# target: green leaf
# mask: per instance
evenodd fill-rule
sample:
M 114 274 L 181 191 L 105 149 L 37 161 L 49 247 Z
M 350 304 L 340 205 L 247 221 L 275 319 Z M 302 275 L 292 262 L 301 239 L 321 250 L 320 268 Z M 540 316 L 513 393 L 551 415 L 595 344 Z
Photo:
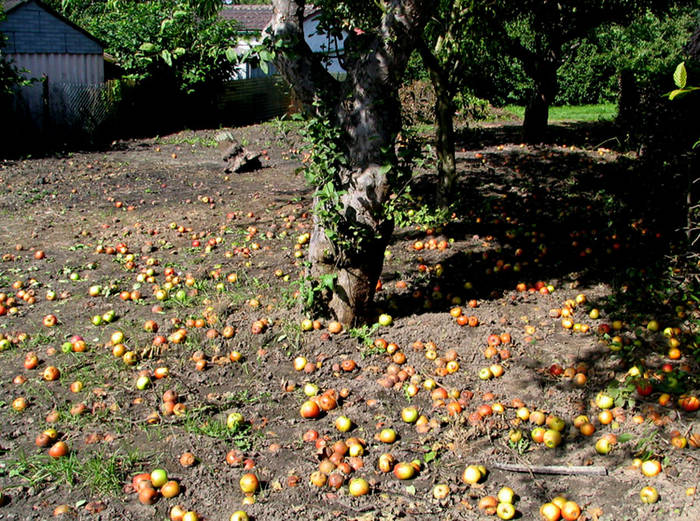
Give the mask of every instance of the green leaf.
M 237 55 L 235 49 L 231 47 L 230 47 L 225 50 L 225 55 L 229 62 L 235 62 L 237 59 Z
M 669 100 L 674 100 L 676 97 L 681 96 L 686 94 L 690 91 L 686 89 L 676 89 L 671 92 L 668 94 Z
M 424 461 L 426 464 L 436 459 L 437 455 L 436 451 L 431 451 L 424 454 Z
M 382 165 L 379 170 L 380 174 L 384 175 L 388 173 L 392 168 L 393 167 L 392 164 L 388 163 L 389 164 Z
M 261 61 L 270 62 L 274 59 L 276 53 L 263 49 L 261 50 L 260 50 L 258 54 Z
M 676 68 L 673 75 L 674 82 L 676 86 L 682 89 L 686 87 L 687 77 L 687 73 L 684 62 L 681 62 Z
M 175 48 L 172 52 L 175 57 L 179 57 L 185 54 L 186 52 L 185 48 L 180 47 Z
M 169 65 L 167 66 L 172 66 L 172 54 L 166 49 L 165 49 L 161 52 L 161 56 L 164 61 Z
M 148 42 L 144 42 L 139 48 L 139 50 L 145 52 L 154 52 L 156 48 L 154 44 Z
M 160 30 L 160 34 L 163 34 L 167 28 L 173 24 L 173 20 L 171 19 L 166 19 L 161 22 Z
M 618 436 L 618 442 L 621 443 L 623 443 L 631 440 L 635 437 L 632 434 L 628 433 L 624 433 Z
M 268 62 L 262 61 L 260 63 L 260 68 L 264 74 L 268 74 L 269 72 L 269 67 Z

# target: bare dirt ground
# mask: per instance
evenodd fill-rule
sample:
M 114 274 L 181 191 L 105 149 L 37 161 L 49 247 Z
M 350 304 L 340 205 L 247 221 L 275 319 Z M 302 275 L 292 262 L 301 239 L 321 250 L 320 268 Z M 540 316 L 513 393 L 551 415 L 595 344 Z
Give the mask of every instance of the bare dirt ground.
M 166 137 L 117 142 L 105 150 L 0 162 L 0 347 L 0 520 L 48 519 L 61 504 L 67 517 L 110 520 L 166 519 L 176 503 L 207 520 L 223 520 L 242 508 L 255 520 L 306 519 L 388 520 L 401 519 L 471 520 L 489 518 L 478 502 L 508 485 L 516 492 L 516 518 L 537 520 L 540 506 L 560 495 L 579 503 L 582 520 L 700 520 L 698 495 L 699 415 L 676 403 L 681 395 L 697 396 L 697 304 L 667 272 L 667 256 L 676 254 L 672 200 L 661 185 L 652 190 L 635 157 L 597 146 L 606 138 L 594 129 L 564 127 L 557 145 L 533 147 L 520 144 L 510 127 L 486 128 L 466 134 L 459 160 L 460 186 L 453 215 L 437 222 L 427 209 L 433 176 L 419 172 L 403 205 L 377 294 L 377 311 L 391 314 L 394 323 L 330 334 L 323 316 L 320 329 L 302 333 L 297 291 L 304 271 L 299 237 L 310 230 L 310 191 L 299 174 L 298 137 L 267 124 L 232 130 L 253 149 L 266 151 L 261 171 L 226 175 L 211 131 L 184 132 Z M 180 494 L 141 505 L 131 477 L 161 467 L 180 484 Z M 561 444 L 551 449 L 531 439 L 535 427 L 522 408 L 565 420 Z M 303 419 L 299 413 L 308 383 L 332 394 L 338 405 L 316 419 Z M 382 454 L 391 454 L 396 462 L 415 462 L 415 477 L 403 481 L 377 467 Z M 70 447 L 68 455 L 55 459 L 35 442 L 47 428 Z M 311 485 L 310 476 L 330 457 L 333 471 L 340 488 Z M 261 481 L 256 494 L 246 500 L 238 480 L 250 471 Z M 356 498 L 348 493 L 348 481 L 359 476 L 368 481 L 370 493 Z M 461 479 L 467 465 L 484 465 L 488 473 L 476 484 Z M 599 391 L 607 391 L 616 401 L 609 419 L 595 403 Z M 662 473 L 646 478 L 635 459 L 660 461 Z M 351 458 L 334 442 L 361 439 L 360 453 Z M 653 485 L 661 496 L 657 504 L 642 504 L 639 490 Z M 401 411 L 411 405 L 419 411 L 418 425 L 403 422 Z M 587 437 L 573 423 L 585 414 L 596 431 Z M 595 443 L 605 435 L 614 442 L 608 455 L 596 453 Z M 533 467 L 566 466 L 562 476 L 532 472 Z M 395 443 L 382 443 L 378 434 L 387 427 L 397 431 Z M 340 432 L 334 425 L 340 415 L 352 420 L 350 432 Z M 479 325 L 458 325 L 456 306 Z M 168 389 L 176 392 L 176 414 L 162 398 Z M 502 376 L 483 379 L 485 367 L 501 366 Z M 48 366 L 59 368 L 60 378 L 50 382 L 43 377 Z M 652 394 L 637 391 L 639 380 L 652 383 Z M 194 454 L 195 465 L 180 464 L 184 452 Z M 150 377 L 144 389 L 136 388 L 139 374 Z M 238 412 L 243 419 L 227 427 L 229 414 Z M 133 356 L 132 366 L 125 361 L 117 343 Z M 298 356 L 308 361 L 304 371 L 294 369 Z M 166 367 L 169 375 L 158 379 L 153 371 Z M 503 464 L 519 465 L 525 472 L 502 469 Z M 39 357 L 34 369 L 28 353 Z

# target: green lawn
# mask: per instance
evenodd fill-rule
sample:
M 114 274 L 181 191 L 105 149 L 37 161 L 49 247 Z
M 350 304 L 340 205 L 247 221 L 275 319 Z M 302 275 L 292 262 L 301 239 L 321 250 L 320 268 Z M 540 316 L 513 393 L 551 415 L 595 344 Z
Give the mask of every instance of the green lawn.
M 569 106 L 559 106 L 551 107 L 549 113 L 549 122 L 564 121 L 588 121 L 611 120 L 615 118 L 617 114 L 617 106 L 613 103 L 608 103 L 604 104 Z M 513 105 L 504 106 L 504 110 L 514 114 L 520 118 L 524 118 L 525 107 Z

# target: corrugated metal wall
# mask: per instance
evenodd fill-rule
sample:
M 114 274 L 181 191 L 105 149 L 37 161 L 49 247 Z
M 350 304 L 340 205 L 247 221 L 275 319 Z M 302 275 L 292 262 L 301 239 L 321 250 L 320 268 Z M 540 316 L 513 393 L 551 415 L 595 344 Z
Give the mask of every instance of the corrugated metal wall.
M 102 54 L 48 54 L 44 53 L 28 54 L 9 54 L 8 56 L 18 68 L 28 70 L 27 77 L 40 79 L 44 74 L 53 82 L 93 85 L 102 84 L 104 80 L 104 59 Z

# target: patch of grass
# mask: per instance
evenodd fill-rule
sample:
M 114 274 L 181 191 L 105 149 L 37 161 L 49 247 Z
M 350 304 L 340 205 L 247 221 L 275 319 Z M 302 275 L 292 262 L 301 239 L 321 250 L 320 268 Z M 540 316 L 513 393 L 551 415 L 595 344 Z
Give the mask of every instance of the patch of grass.
M 33 188 L 25 193 L 25 197 L 22 203 L 29 205 L 41 201 L 45 198 L 56 195 L 56 191 L 52 191 L 42 190 L 37 188 Z
M 25 342 L 22 342 L 21 347 L 31 350 L 34 350 L 42 346 L 47 345 L 51 343 L 55 340 L 54 338 L 42 333 L 36 333 L 28 338 Z
M 549 122 L 568 121 L 608 121 L 614 119 L 617 115 L 617 105 L 613 103 L 602 103 L 604 104 L 568 106 L 556 106 L 550 107 L 549 114 Z M 525 106 L 507 105 L 504 110 L 513 114 L 520 119 L 524 118 L 525 110 Z
M 104 452 L 89 454 L 85 459 L 81 459 L 76 452 L 62 458 L 54 459 L 44 453 L 29 455 L 22 451 L 18 453 L 16 459 L 8 461 L 4 467 L 0 468 L 0 476 L 6 476 L 11 484 L 9 487 L 27 485 L 34 487 L 49 482 L 66 485 L 71 487 L 78 486 L 86 488 L 95 493 L 114 495 L 119 494 L 123 484 L 139 462 L 146 459 L 136 450 L 126 453 L 119 450 L 115 452 Z
M 215 139 L 210 137 L 204 137 L 195 135 L 187 136 L 182 136 L 178 135 L 167 138 L 158 138 L 155 140 L 156 144 L 182 145 L 187 144 L 193 146 L 202 146 L 212 148 L 216 147 L 217 143 Z
M 183 424 L 183 428 L 189 433 L 207 436 L 213 438 L 223 440 L 233 444 L 241 450 L 248 451 L 252 449 L 254 445 L 254 437 L 262 435 L 257 431 L 254 432 L 249 422 L 240 422 L 236 423 L 234 428 L 229 429 L 225 420 L 212 415 L 220 412 L 215 407 L 207 406 L 196 408 L 188 411 Z

